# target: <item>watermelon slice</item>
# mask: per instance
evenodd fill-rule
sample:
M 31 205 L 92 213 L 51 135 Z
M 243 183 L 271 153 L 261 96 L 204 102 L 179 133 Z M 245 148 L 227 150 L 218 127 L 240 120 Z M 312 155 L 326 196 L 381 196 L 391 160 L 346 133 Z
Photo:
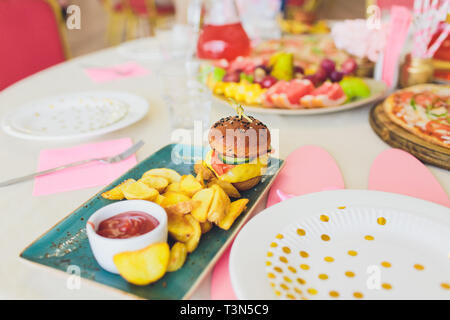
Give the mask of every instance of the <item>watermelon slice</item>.
M 301 98 L 306 95 L 311 93 L 314 89 L 314 86 L 310 80 L 302 80 L 296 79 L 289 82 L 289 86 L 286 90 L 286 94 L 290 103 L 293 104 L 299 104 Z
M 269 88 L 265 95 L 264 101 L 266 106 L 270 106 L 284 108 L 299 108 L 301 107 L 299 103 L 301 98 L 306 95 L 311 93 L 314 89 L 314 86 L 311 81 L 307 80 L 294 79 L 288 82 L 282 80 L 277 82 L 276 84 Z
M 342 88 L 338 83 L 325 82 L 322 86 L 318 87 L 309 94 L 302 97 L 300 103 L 303 107 L 308 108 L 326 107 L 337 106 L 342 104 L 348 99 Z
M 267 90 L 266 94 L 269 102 L 270 100 L 271 102 L 271 97 L 275 94 L 279 94 L 285 92 L 289 84 L 287 81 L 282 80 L 277 82 Z
M 268 89 L 264 96 L 263 103 L 266 106 L 275 106 L 273 99 L 275 96 L 275 98 L 280 94 L 285 91 L 288 86 L 288 82 L 283 80 L 277 82 L 272 86 Z

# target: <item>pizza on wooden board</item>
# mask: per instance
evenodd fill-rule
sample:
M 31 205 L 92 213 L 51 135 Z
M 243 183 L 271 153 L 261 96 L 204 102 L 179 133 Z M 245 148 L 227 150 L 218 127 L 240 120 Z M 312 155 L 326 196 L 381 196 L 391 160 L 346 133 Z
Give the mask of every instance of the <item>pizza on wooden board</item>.
M 450 85 L 440 85 L 426 84 L 411 87 L 398 91 L 389 96 L 383 104 L 385 112 L 391 120 L 398 125 L 423 139 L 431 143 L 450 149 Z

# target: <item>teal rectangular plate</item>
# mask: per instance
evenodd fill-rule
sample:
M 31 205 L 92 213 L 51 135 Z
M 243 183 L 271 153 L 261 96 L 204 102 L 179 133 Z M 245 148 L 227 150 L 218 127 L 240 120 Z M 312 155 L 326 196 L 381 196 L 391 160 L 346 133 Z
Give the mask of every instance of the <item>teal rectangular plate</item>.
M 148 157 L 93 197 L 65 218 L 25 249 L 20 256 L 27 260 L 68 273 L 72 273 L 79 270 L 81 277 L 122 291 L 127 294 L 146 299 L 187 299 L 232 240 L 234 236 L 248 218 L 250 213 L 263 197 L 270 186 L 282 165 L 282 160 L 271 158 L 268 171 L 259 184 L 252 189 L 241 193 L 242 197 L 250 199 L 246 210 L 241 214 L 230 229 L 226 231 L 216 227 L 202 236 L 199 245 L 195 251 L 189 255 L 184 266 L 178 271 L 166 274 L 158 282 L 145 286 L 138 286 L 128 283 L 121 276 L 104 271 L 96 261 L 93 255 L 87 238 L 85 226 L 88 219 L 95 211 L 113 202 L 102 198 L 101 193 L 114 187 L 126 179 L 132 178 L 137 180 L 148 170 L 162 167 L 174 169 L 182 175 L 193 173 L 193 165 L 198 160 L 208 151 L 204 148 L 178 144 L 170 144 Z

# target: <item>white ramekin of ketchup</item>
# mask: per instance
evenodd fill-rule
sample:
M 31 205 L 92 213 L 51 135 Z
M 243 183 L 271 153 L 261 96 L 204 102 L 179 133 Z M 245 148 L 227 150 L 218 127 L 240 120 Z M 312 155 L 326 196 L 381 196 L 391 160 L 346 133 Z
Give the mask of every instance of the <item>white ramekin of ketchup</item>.
M 95 258 L 102 268 L 117 275 L 118 271 L 113 261 L 113 257 L 118 253 L 126 251 L 134 251 L 144 248 L 153 243 L 166 242 L 168 232 L 166 211 L 163 208 L 152 202 L 141 200 L 127 200 L 114 203 L 106 206 L 98 210 L 88 219 L 86 227 L 89 242 Z

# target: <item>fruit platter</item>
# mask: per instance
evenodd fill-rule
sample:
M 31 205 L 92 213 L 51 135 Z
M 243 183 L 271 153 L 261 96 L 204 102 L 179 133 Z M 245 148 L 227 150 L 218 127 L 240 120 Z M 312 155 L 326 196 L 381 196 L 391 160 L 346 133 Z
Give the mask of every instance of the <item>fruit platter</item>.
M 279 51 L 274 53 L 248 57 L 239 57 L 231 61 L 221 60 L 206 63 L 201 66 L 200 79 L 211 91 L 218 100 L 226 104 L 230 101 L 236 101 L 255 113 L 302 114 L 309 114 L 333 112 L 353 108 L 364 105 L 384 97 L 386 90 L 384 83 L 370 79 L 357 76 L 358 64 L 351 56 L 342 61 L 325 58 L 315 63 L 306 63 L 302 60 L 296 59 L 293 52 Z
M 330 35 L 322 34 L 324 35 L 315 34 L 313 35 L 306 35 L 286 37 L 279 39 L 271 39 L 257 44 L 252 50 L 252 56 L 267 58 L 278 52 L 283 52 L 292 53 L 295 61 L 295 65 L 299 66 L 308 72 L 310 70 L 313 72 L 320 64 L 322 60 L 326 58 L 332 60 L 339 65 L 350 59 L 357 64 L 356 75 L 363 77 L 370 77 L 374 68 L 374 63 L 367 59 L 358 57 L 350 54 L 345 50 L 337 48 L 334 40 Z

